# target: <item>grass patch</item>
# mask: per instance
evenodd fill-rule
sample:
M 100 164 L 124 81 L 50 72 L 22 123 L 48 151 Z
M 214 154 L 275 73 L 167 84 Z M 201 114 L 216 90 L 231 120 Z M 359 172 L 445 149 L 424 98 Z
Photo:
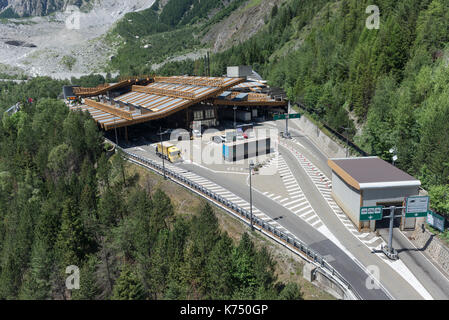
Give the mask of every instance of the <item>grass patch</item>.
M 262 0 L 251 0 L 244 9 L 244 11 L 248 10 L 249 9 L 257 6 L 261 4 Z

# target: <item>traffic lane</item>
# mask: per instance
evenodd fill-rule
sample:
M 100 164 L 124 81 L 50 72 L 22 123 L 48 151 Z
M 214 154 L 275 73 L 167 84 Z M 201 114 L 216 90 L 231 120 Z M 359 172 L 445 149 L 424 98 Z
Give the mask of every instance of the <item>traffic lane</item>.
M 328 158 L 326 154 L 325 154 L 318 148 L 316 146 L 310 139 L 310 138 L 303 134 L 301 130 L 297 124 L 293 122 L 292 128 L 288 130 L 292 133 L 292 137 L 295 137 L 298 142 L 302 144 L 303 148 L 297 144 L 293 143 L 293 145 L 311 161 L 315 165 L 329 178 L 331 178 L 331 170 L 327 163 Z M 278 123 L 278 127 L 280 130 L 281 125 Z
M 399 258 L 403 261 L 415 276 L 435 299 L 444 300 L 449 299 L 449 280 L 425 257 L 423 253 L 412 244 L 400 230 L 393 229 L 393 247 L 397 249 Z M 388 242 L 389 229 L 385 228 L 386 229 L 379 229 L 379 233 L 384 240 Z
M 368 289 L 366 285 L 367 274 L 363 271 L 359 265 L 337 246 L 323 235 L 290 211 L 271 199 L 257 192 L 253 192 L 253 205 L 266 214 L 277 221 L 278 223 L 300 239 L 314 250 L 322 255 L 331 257 L 329 264 L 333 266 L 351 285 L 363 299 L 370 300 L 385 300 L 389 298 L 381 289 Z M 218 184 L 222 187 L 232 192 L 246 201 L 249 201 L 249 188 L 245 183 L 237 184 L 225 176 L 216 174 L 197 166 L 189 164 L 180 164 L 178 166 L 195 173 Z
M 331 232 L 349 252 L 355 256 L 364 266 L 378 266 L 380 273 L 380 281 L 385 288 L 397 299 L 422 299 L 422 297 L 407 281 L 378 256 L 373 253 L 345 227 L 335 214 L 303 169 L 299 165 L 293 155 L 283 147 L 279 149 L 283 156 L 292 173 L 297 180 L 304 194 L 318 215 Z
M 364 299 L 371 300 L 384 300 L 389 298 L 381 289 L 367 289 L 366 284 L 367 274 L 362 270 L 360 266 L 343 251 L 331 241 L 304 221 L 276 202 L 253 189 L 253 205 L 273 219 L 275 219 L 278 223 L 300 239 L 314 250 L 326 257 L 328 261 L 353 287 Z M 180 163 L 176 166 L 194 173 L 216 183 L 226 189 L 243 199 L 249 202 L 249 187 L 246 183 L 246 176 L 240 178 L 238 183 L 236 176 L 232 179 L 222 174 L 217 174 L 193 164 Z M 146 155 L 155 160 L 160 159 L 151 153 Z
M 335 244 L 331 240 L 327 239 L 320 242 L 316 242 L 310 245 L 310 247 L 329 259 L 330 259 L 329 263 L 350 283 L 354 290 L 358 292 L 365 300 L 389 300 L 388 295 L 382 290 L 373 285 L 369 286 L 372 281 L 362 268 Z

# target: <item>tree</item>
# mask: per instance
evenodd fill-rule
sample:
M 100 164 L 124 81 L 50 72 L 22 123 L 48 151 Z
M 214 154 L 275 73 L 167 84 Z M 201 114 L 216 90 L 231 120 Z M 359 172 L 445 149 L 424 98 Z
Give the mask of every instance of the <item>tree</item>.
M 89 239 L 89 235 L 85 232 L 79 209 L 76 203 L 73 200 L 69 199 L 64 202 L 61 220 L 61 228 L 56 243 L 60 265 L 65 268 L 66 266 L 73 265 L 79 266 L 83 263 L 85 258 L 88 253 L 92 252 L 93 248 L 93 244 L 91 239 Z
M 72 299 L 81 300 L 91 300 L 96 299 L 100 292 L 97 282 L 96 269 L 97 269 L 98 259 L 93 255 L 89 255 L 86 259 L 86 261 L 80 269 L 80 289 L 72 291 Z
M 214 246 L 207 258 L 206 267 L 205 267 L 207 275 L 206 292 L 207 292 L 206 299 L 230 299 L 234 290 L 233 286 L 232 271 L 232 254 L 233 246 L 232 241 L 227 234 L 224 234 Z
M 114 300 L 143 300 L 146 298 L 146 294 L 140 280 L 136 275 L 131 269 L 130 265 L 124 265 L 119 277 L 116 282 L 114 286 L 112 298 Z
M 289 282 L 291 283 L 286 284 L 284 288 L 282 290 L 279 295 L 279 299 L 282 300 L 303 300 L 299 285 L 295 283 Z

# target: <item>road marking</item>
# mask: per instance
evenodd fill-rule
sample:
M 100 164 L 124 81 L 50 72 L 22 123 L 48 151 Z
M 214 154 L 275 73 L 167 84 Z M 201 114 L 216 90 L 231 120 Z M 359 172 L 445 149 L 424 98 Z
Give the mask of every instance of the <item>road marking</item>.
M 292 204 L 297 203 L 297 202 L 303 200 L 301 199 L 296 199 L 296 200 L 283 204 L 284 206 L 288 206 Z

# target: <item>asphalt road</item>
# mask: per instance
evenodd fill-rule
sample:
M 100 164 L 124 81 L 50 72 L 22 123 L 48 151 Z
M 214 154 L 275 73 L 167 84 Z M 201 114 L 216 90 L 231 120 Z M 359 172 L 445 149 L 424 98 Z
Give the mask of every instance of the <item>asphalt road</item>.
M 412 272 L 435 299 L 440 300 L 449 300 L 449 281 L 447 278 L 422 252 L 423 248 L 416 248 L 399 229 L 393 229 L 393 248 L 397 249 L 399 257 L 409 268 Z M 388 237 L 389 229 L 380 229 L 379 232 L 382 237 L 388 243 Z
M 398 248 L 399 258 L 409 269 L 431 295 L 435 299 L 449 299 L 449 280 L 423 253 L 420 249 L 415 247 L 399 229 L 394 229 L 393 238 L 393 247 Z M 300 148 L 302 153 L 307 157 L 329 178 L 331 178 L 331 170 L 327 164 L 327 156 L 322 152 L 306 137 L 301 133 L 295 121 L 291 121 L 288 126 L 293 127 L 292 134 L 305 148 Z M 330 216 L 326 218 L 322 218 L 325 223 L 337 237 L 340 240 L 345 237 L 343 230 L 339 230 L 338 225 Z M 397 282 L 382 281 L 393 295 L 396 296 L 394 293 Z M 388 229 L 379 229 L 380 236 L 388 243 Z M 389 284 L 394 284 L 390 290 Z M 290 161 L 289 166 L 294 164 Z M 305 173 L 302 177 L 306 178 Z M 313 194 L 307 196 L 313 197 Z M 353 252 L 353 249 L 349 251 Z
M 366 285 L 367 275 L 357 263 L 353 260 L 343 251 L 323 235 L 315 229 L 288 210 L 274 201 L 257 192 L 253 192 L 253 205 L 276 221 L 320 254 L 326 257 L 328 262 L 349 282 L 361 297 L 368 300 L 381 300 L 388 299 L 387 294 L 379 289 L 368 289 Z M 245 200 L 249 202 L 249 187 L 245 184 L 236 184 L 234 179 L 228 177 L 222 174 L 216 174 L 206 169 L 190 164 L 179 164 L 178 166 L 184 168 L 216 183 Z
M 380 258 L 373 253 L 348 230 L 337 217 L 323 197 L 318 191 L 310 179 L 302 168 L 288 151 L 284 148 L 280 146 L 280 151 L 293 174 L 299 183 L 305 195 L 316 212 L 331 232 L 351 254 L 353 254 L 365 267 L 372 266 L 376 266 L 379 270 L 380 281 L 391 294 L 397 299 L 422 299 L 422 297 L 408 282 Z
M 365 266 L 378 266 L 380 273 L 380 280 L 383 285 L 395 299 L 422 299 L 421 295 L 402 277 L 385 262 L 369 250 L 366 246 L 350 233 L 333 212 L 305 172 L 298 164 L 290 152 L 280 146 L 280 151 L 310 203 L 327 227 L 349 252 Z M 343 276 L 364 299 L 373 300 L 388 299 L 388 295 L 380 289 L 368 289 L 366 285 L 367 276 L 362 267 L 335 244 L 315 229 L 275 201 L 259 193 L 253 191 L 253 205 L 272 218 L 320 254 Z M 420 251 L 413 247 L 412 243 L 398 230 L 394 234 L 394 244 L 399 248 L 408 248 L 408 250 L 399 250 L 401 259 L 435 299 L 449 299 L 449 281 Z M 249 188 L 244 182 L 236 183 L 236 179 L 231 176 L 219 174 L 195 165 L 183 163 L 177 166 L 184 168 L 216 183 L 245 200 L 249 202 Z M 302 135 L 294 121 L 290 121 L 289 126 L 293 136 L 298 140 L 303 147 L 297 146 L 304 155 L 310 160 L 327 176 L 331 179 L 331 171 L 327 164 L 327 156 L 306 137 Z M 148 152 L 148 157 L 158 159 L 152 152 Z M 280 131 L 285 128 L 278 122 Z

